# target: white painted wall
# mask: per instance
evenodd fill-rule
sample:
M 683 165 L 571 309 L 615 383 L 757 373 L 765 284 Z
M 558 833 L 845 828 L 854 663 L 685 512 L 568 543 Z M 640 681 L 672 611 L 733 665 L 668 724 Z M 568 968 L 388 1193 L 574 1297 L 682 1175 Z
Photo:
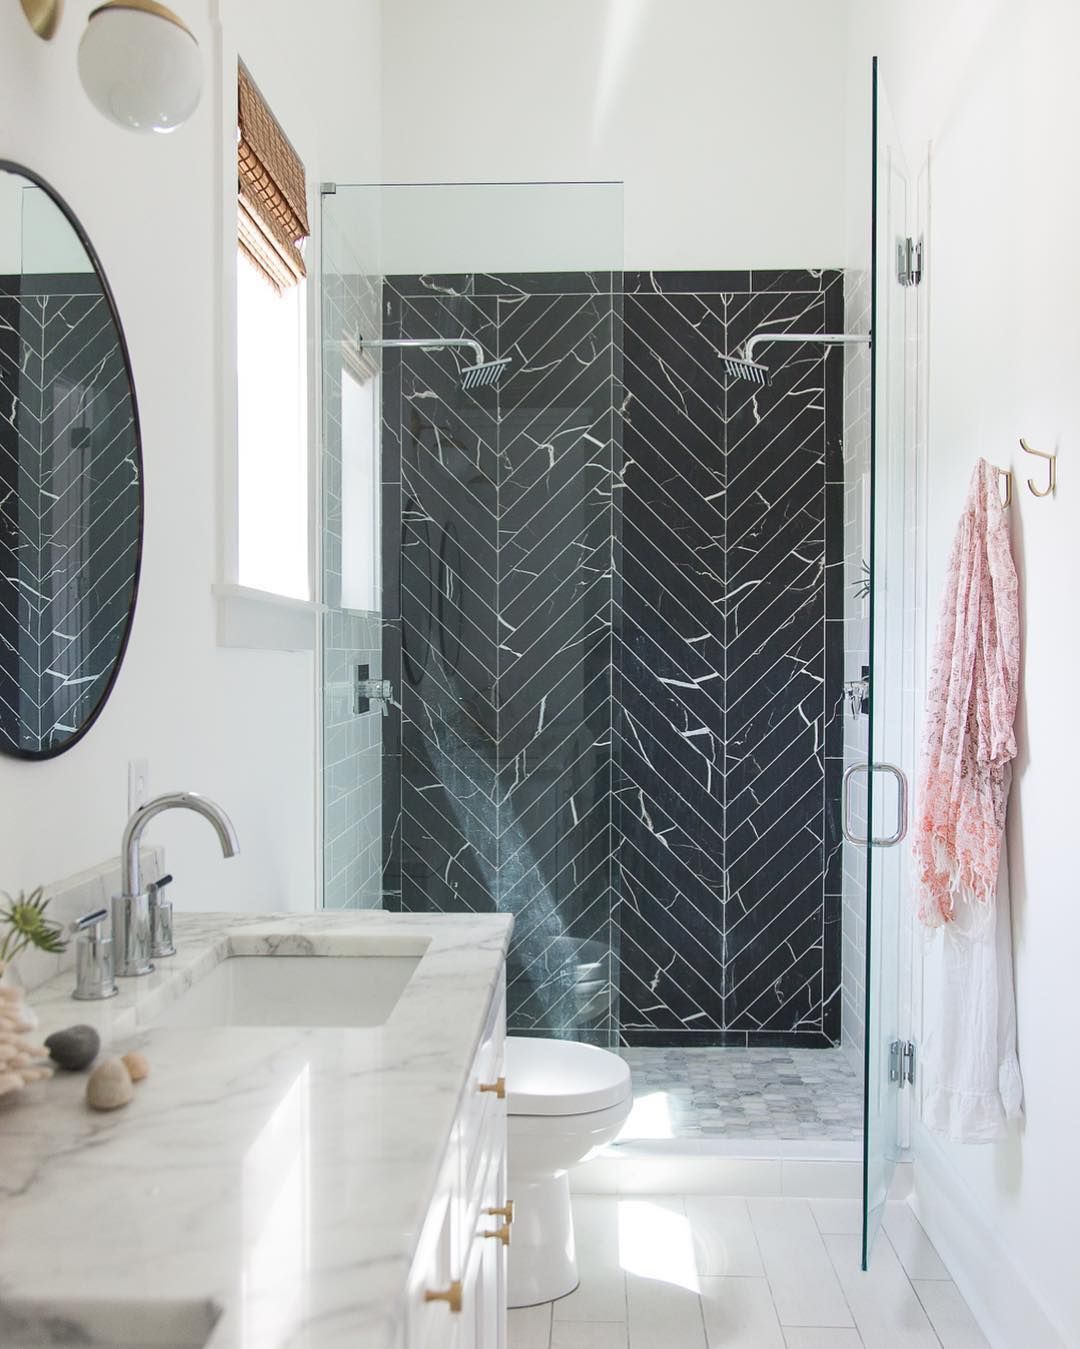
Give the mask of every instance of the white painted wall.
M 219 379 L 232 365 L 219 340 L 223 296 L 221 164 L 235 142 L 235 125 L 221 108 L 219 63 L 240 48 L 309 164 L 309 177 L 377 174 L 378 134 L 353 138 L 358 85 L 370 106 L 378 105 L 378 6 L 375 0 L 325 0 L 319 9 L 342 40 L 328 43 L 325 29 L 306 31 L 287 0 L 225 0 L 220 28 L 208 0 L 172 0 L 197 37 L 205 63 L 205 96 L 193 121 L 168 137 L 133 135 L 106 122 L 92 109 L 77 80 L 75 52 L 91 3 L 68 3 L 58 38 L 46 45 L 33 35 L 16 4 L 0 12 L 0 115 L 6 156 L 36 169 L 68 199 L 95 244 L 112 285 L 130 345 L 141 415 L 148 495 L 143 582 L 128 655 L 111 700 L 89 735 L 69 753 L 40 764 L 0 758 L 0 890 L 50 882 L 115 855 L 126 812 L 126 764 L 135 755 L 149 758 L 151 791 L 195 787 L 217 798 L 233 815 L 244 851 L 235 862 L 220 862 L 212 833 L 192 817 L 170 816 L 150 828 L 177 876 L 175 902 L 182 908 L 306 909 L 313 904 L 315 743 L 313 658 L 308 654 L 229 650 L 216 646 L 212 587 L 217 571 L 216 482 L 224 429 Z
M 842 249 L 842 217 L 845 0 L 755 0 L 741 4 L 707 0 L 594 0 L 395 0 L 384 8 L 383 174 L 389 182 L 625 180 L 627 268 L 817 267 L 839 265 Z
M 851 78 L 862 78 L 874 50 L 909 152 L 930 147 L 930 222 L 928 243 L 929 359 L 929 597 L 934 615 L 947 551 L 972 465 L 979 454 L 1016 471 L 1011 521 L 1024 615 L 1024 664 L 1017 761 L 1008 828 L 1021 1062 L 1026 1086 L 1026 1121 L 1005 1144 L 988 1147 L 949 1147 L 916 1128 L 916 1193 L 997 1349 L 1080 1345 L 1076 1215 L 1080 1210 L 1080 1168 L 1076 1164 L 1080 1082 L 1071 1059 L 1079 1022 L 1074 995 L 1080 928 L 1073 848 L 1080 731 L 1070 695 L 1080 649 L 1080 614 L 1075 599 L 1080 572 L 1080 491 L 1074 479 L 1080 435 L 1080 330 L 1076 301 L 1080 291 L 1080 161 L 1075 150 L 1080 104 L 1074 57 L 1080 46 L 1080 10 L 1072 0 L 921 0 L 899 8 L 885 0 L 859 0 L 852 5 Z M 1061 450 L 1058 499 L 1037 500 L 1023 484 L 1044 470 L 1018 450 L 1021 434 L 1041 448 Z M 849 220 L 857 233 L 861 203 L 853 195 Z M 981 1218 L 981 1234 L 966 1221 L 969 1214 Z

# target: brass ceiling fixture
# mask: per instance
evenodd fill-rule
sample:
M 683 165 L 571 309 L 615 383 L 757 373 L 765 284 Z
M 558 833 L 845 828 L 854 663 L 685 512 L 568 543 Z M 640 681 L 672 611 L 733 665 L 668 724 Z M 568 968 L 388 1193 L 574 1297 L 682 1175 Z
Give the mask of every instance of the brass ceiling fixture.
M 50 40 L 54 35 L 59 25 L 63 8 L 63 0 L 21 0 L 21 5 L 28 21 L 36 34 L 45 40 Z
M 188 27 L 175 12 L 156 0 L 104 0 L 104 2 L 91 11 L 89 18 L 93 19 L 96 15 L 110 9 L 133 10 L 161 18 L 179 28 L 194 40 L 194 36 Z M 63 0 L 56 0 L 57 5 L 62 5 Z

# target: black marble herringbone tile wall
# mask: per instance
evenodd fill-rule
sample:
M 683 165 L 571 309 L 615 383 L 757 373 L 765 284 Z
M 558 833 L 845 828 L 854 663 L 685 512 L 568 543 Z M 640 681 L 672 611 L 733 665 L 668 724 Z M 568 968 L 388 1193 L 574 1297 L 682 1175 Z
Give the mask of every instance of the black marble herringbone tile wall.
M 40 753 L 64 743 L 102 699 L 114 671 L 112 656 L 129 620 L 140 547 L 141 487 L 134 405 L 108 302 L 94 273 L 0 276 L 0 697 L 8 710 L 3 735 L 5 750 Z
M 395 277 L 386 282 L 384 336 L 468 336 L 512 362 L 498 389 L 462 390 L 459 370 L 474 359 L 468 352 L 387 352 L 384 381 L 384 584 L 398 588 L 386 605 L 385 669 L 399 671 L 401 715 L 387 743 L 386 771 L 397 809 L 384 810 L 386 886 L 407 910 L 504 910 L 517 917 L 508 981 L 510 1023 L 514 1030 L 611 1040 L 615 1030 L 611 978 L 611 664 L 613 412 L 617 359 L 617 302 L 610 273 L 578 275 Z
M 384 889 L 407 909 L 504 909 L 517 915 L 509 985 L 511 1027 L 521 1032 L 656 1044 L 831 1043 L 837 1035 L 839 941 L 835 844 L 838 666 L 825 639 L 827 616 L 840 617 L 840 522 L 828 482 L 840 482 L 838 362 L 814 345 L 767 352 L 777 376 L 767 391 L 726 379 L 719 359 L 762 325 L 823 331 L 843 324 L 839 273 L 632 273 L 620 298 L 608 274 L 394 277 L 384 288 L 384 336 L 469 336 L 513 362 L 499 390 L 461 391 L 455 355 L 388 352 L 384 365 L 384 669 L 401 689 L 401 712 L 384 735 Z
M 839 733 L 837 664 L 827 656 L 826 617 L 840 615 L 841 504 L 828 491 L 830 475 L 840 477 L 840 355 L 815 344 L 766 348 L 763 358 L 774 374 L 767 389 L 727 377 L 718 356 L 739 350 L 754 331 L 842 331 L 842 278 L 838 272 L 717 274 L 653 273 L 627 275 L 625 305 L 624 485 L 616 525 L 622 532 L 622 603 L 614 627 L 624 723 L 616 795 L 616 889 L 620 894 L 620 1025 L 624 1041 L 645 1044 L 828 1044 L 838 1039 L 838 931 L 835 902 L 837 775 L 829 760 Z

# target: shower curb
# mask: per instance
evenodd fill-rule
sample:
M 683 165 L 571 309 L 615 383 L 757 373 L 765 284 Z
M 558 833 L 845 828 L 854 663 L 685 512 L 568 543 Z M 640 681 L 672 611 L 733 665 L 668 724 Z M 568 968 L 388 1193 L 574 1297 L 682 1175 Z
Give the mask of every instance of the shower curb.
M 761 1140 L 662 1140 L 614 1145 L 570 1172 L 571 1190 L 578 1194 L 711 1194 L 747 1197 L 765 1196 L 862 1200 L 862 1146 L 859 1142 Z M 899 1163 L 889 1198 L 905 1200 L 912 1190 L 911 1164 Z

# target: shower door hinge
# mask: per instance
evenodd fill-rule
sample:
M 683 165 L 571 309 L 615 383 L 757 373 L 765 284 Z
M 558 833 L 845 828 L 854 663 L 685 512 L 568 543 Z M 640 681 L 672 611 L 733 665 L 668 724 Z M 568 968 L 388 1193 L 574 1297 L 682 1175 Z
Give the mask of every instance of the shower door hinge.
M 917 1065 L 917 1050 L 914 1041 L 895 1040 L 890 1044 L 889 1065 L 889 1081 L 898 1082 L 901 1087 L 915 1084 Z
M 916 286 L 920 284 L 923 272 L 923 256 L 924 246 L 922 238 L 916 242 L 910 237 L 897 239 L 897 275 L 900 286 Z

